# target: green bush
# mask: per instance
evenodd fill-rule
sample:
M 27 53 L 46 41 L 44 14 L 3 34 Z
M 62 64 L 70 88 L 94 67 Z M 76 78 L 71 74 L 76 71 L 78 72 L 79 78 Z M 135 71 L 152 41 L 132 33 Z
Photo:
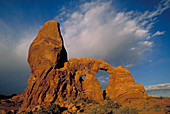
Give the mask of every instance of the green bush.
M 69 100 L 68 98 L 68 103 L 76 104 L 75 103 L 75 99 L 74 101 L 71 97 Z
M 108 95 L 106 98 L 106 100 L 111 100 Z
M 130 114 L 138 114 L 138 112 L 136 108 L 131 108 L 133 109 L 130 109 L 129 113 L 130 111 Z
M 155 109 L 159 109 L 160 107 L 160 105 L 156 104 L 154 106 Z
M 159 99 L 163 99 L 163 97 L 161 95 Z
M 124 114 L 129 114 L 130 112 L 130 110 L 128 106 L 127 106 L 123 108 L 121 112 Z
M 121 107 L 121 104 L 118 102 L 114 103 L 114 101 L 110 100 L 106 101 L 106 103 L 104 105 L 105 108 L 108 108 L 117 109 Z
M 54 114 L 59 114 L 60 112 L 60 106 L 57 104 L 51 104 L 53 105 L 49 105 L 47 109 L 48 112 L 52 112 Z
M 85 102 L 88 104 L 90 103 L 97 104 L 98 104 L 98 102 L 87 98 L 80 97 L 77 101 L 76 103 Z
M 77 99 L 77 103 L 83 102 L 87 102 L 85 101 L 89 98 L 79 97 L 81 98 Z
M 160 105 L 156 104 L 155 104 L 153 108 L 156 110 L 154 111 L 159 111 L 161 109 Z
M 104 113 L 110 114 L 114 113 L 114 110 L 118 109 L 122 106 L 121 105 L 119 102 L 115 102 L 109 99 L 109 96 L 104 103 L 104 104 L 99 106 L 99 109 L 101 112 L 102 113 L 106 114 Z

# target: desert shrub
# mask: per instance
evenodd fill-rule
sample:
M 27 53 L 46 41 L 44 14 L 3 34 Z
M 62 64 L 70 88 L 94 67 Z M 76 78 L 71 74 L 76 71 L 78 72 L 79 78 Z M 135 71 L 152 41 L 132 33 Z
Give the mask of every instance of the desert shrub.
M 137 108 L 133 108 L 131 109 L 127 106 L 122 109 L 118 109 L 113 112 L 116 114 L 138 114 L 138 112 Z
M 91 103 L 95 104 L 99 104 L 97 101 L 93 100 L 91 100 Z
M 165 106 L 168 107 L 164 109 L 165 113 L 168 114 L 170 113 L 170 106 Z
M 106 102 L 104 104 L 100 106 L 100 110 L 104 113 L 111 114 L 115 111 L 112 110 L 118 109 L 122 106 L 121 105 L 119 102 L 115 102 L 111 100 L 107 99 L 109 100 L 106 100 Z
M 80 97 L 77 101 L 77 103 L 84 102 L 88 103 L 87 104 L 91 103 L 96 104 L 98 104 L 98 102 L 87 98 Z
M 138 110 L 135 108 L 130 109 L 130 108 L 126 106 L 127 107 L 121 108 L 121 104 L 119 102 L 115 102 L 111 100 L 108 100 L 108 101 L 103 104 L 104 105 L 99 105 L 98 107 L 90 109 L 91 111 L 91 113 L 89 114 L 138 114 Z
M 83 102 L 87 102 L 85 101 L 89 98 L 79 97 L 81 98 L 77 99 L 77 103 Z
M 131 103 L 130 99 L 129 102 L 128 100 L 129 104 Z
M 111 100 L 108 95 L 106 98 L 106 100 Z
M 130 108 L 129 114 L 138 114 L 138 112 L 136 108 L 132 108 L 131 110 Z
M 121 112 L 124 114 L 130 114 L 130 110 L 128 106 L 127 106 L 123 108 Z
M 162 95 L 161 97 L 160 95 L 159 99 L 163 99 Z
M 147 97 L 146 100 L 149 100 L 151 98 Z
M 148 111 L 152 110 L 148 108 L 149 109 L 145 109 Z
M 156 104 L 154 106 L 155 109 L 159 109 L 160 107 L 160 105 Z
M 115 102 L 108 97 L 110 96 L 107 96 L 105 100 L 106 100 L 104 106 L 106 108 L 118 109 L 119 108 L 122 106 L 119 102 Z
M 156 104 L 155 104 L 153 108 L 154 109 L 156 110 L 154 111 L 159 111 L 161 109 L 160 105 Z
M 86 99 L 85 103 L 86 102 L 88 104 L 92 102 L 92 100 Z
M 69 100 L 68 98 L 68 103 L 76 104 L 75 103 L 75 99 L 74 101 L 71 97 Z
M 48 112 L 44 109 L 41 109 L 36 112 L 38 113 L 33 112 L 36 114 L 46 114 L 50 112 Z
M 108 108 L 117 109 L 121 107 L 121 104 L 118 102 L 115 103 L 114 101 L 110 100 L 108 100 L 104 105 L 103 107 Z
M 115 108 L 117 108 L 117 109 L 121 107 L 122 105 L 118 102 L 115 103 Z
M 57 104 L 51 104 L 53 105 L 49 105 L 47 109 L 47 112 L 49 112 L 53 114 L 59 114 L 60 112 L 60 106 Z

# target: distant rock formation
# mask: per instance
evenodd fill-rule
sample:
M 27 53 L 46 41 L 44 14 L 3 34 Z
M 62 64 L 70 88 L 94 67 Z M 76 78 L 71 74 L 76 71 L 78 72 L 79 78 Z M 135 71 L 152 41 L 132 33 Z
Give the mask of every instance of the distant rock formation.
M 22 95 L 24 96 L 24 100 L 19 110 L 30 110 L 36 106 L 40 104 L 43 108 L 53 103 L 58 103 L 70 99 L 70 98 L 75 99 L 81 97 L 88 98 L 99 102 L 105 99 L 107 95 L 110 99 L 122 102 L 126 101 L 128 99 L 143 98 L 147 96 L 143 85 L 135 83 L 133 78 L 128 70 L 120 66 L 116 68 L 101 60 L 86 58 L 72 58 L 67 63 L 67 53 L 64 47 L 62 36 L 61 36 L 58 22 L 54 21 L 49 21 L 41 28 L 37 36 L 32 43 L 29 50 L 28 60 L 31 70 L 31 75 L 28 82 L 28 87 Z M 109 82 L 108 86 L 104 92 L 104 95 L 98 80 L 94 75 L 100 70 L 104 70 L 109 73 Z M 82 78 L 85 74 L 86 78 L 84 81 Z

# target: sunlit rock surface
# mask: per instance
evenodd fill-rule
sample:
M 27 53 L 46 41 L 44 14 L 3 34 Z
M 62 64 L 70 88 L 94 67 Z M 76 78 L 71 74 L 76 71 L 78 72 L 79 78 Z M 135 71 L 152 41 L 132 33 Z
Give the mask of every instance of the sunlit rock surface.
M 31 70 L 31 75 L 28 81 L 28 87 L 22 95 L 24 96 L 23 100 L 24 100 L 19 110 L 30 110 L 35 107 L 39 105 L 45 107 L 53 103 L 57 103 L 68 100 L 70 98 L 75 99 L 80 97 L 84 97 L 90 99 L 100 102 L 104 100 L 108 96 L 113 100 L 123 102 L 129 99 L 137 99 L 146 97 L 147 95 L 143 86 L 143 85 L 134 83 L 134 80 L 129 71 L 121 66 L 116 68 L 110 65 L 102 60 L 93 59 L 89 58 L 73 58 L 67 61 L 67 53 L 64 47 L 62 36 L 61 36 L 58 22 L 54 21 L 49 21 L 41 28 L 37 36 L 32 43 L 29 49 L 28 60 Z M 104 92 L 103 91 L 95 75 L 99 70 L 104 70 L 109 73 L 109 82 L 108 86 Z M 85 80 L 81 79 L 84 75 L 86 76 Z

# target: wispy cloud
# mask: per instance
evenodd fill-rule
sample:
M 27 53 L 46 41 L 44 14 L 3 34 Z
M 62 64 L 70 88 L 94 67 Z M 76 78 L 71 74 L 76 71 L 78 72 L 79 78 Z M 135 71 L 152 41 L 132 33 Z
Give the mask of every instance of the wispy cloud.
M 170 8 L 170 0 L 161 0 L 157 6 L 156 5 L 156 10 L 150 11 L 152 12 L 146 11 L 142 14 L 144 15 L 140 15 L 137 19 L 139 20 L 137 21 L 143 21 L 143 24 L 144 25 L 148 23 L 148 21 L 146 21 L 148 19 L 153 22 L 153 21 L 157 20 L 157 16 L 161 15 L 163 12 L 169 8 Z M 146 20 L 144 21 L 142 20 Z M 151 24 L 153 24 L 152 22 Z
M 159 35 L 163 35 L 165 32 L 166 31 L 159 32 L 161 31 L 158 31 L 151 36 L 154 37 Z
M 160 84 L 147 86 L 145 87 L 146 91 L 158 90 L 169 89 L 170 91 L 170 83 L 163 83 L 165 84 Z
M 167 9 L 170 8 L 170 0 L 161 0 L 163 1 L 159 1 L 161 2 L 159 3 L 156 11 L 150 12 L 151 13 L 147 16 L 150 18 L 152 18 L 161 14 Z
M 87 2 L 78 7 L 77 11 L 70 12 L 67 16 L 67 10 L 63 9 L 60 15 L 65 16 L 65 20 L 62 21 L 61 25 L 66 47 L 70 58 L 77 57 L 82 57 L 86 58 L 87 57 L 101 59 L 111 63 L 113 65 L 123 65 L 125 66 L 131 64 L 135 65 L 135 64 L 143 59 L 146 52 L 151 51 L 153 47 L 153 42 L 150 38 L 155 37 L 153 36 L 164 34 L 163 32 L 152 33 L 150 31 L 157 19 L 156 17 L 162 14 L 165 10 L 169 8 L 169 0 L 163 0 L 158 4 L 157 9 L 153 11 L 137 12 L 133 11 L 127 12 L 117 12 L 111 4 L 111 1 L 108 2 L 98 1 Z M 56 18 L 59 19 L 59 17 Z
M 162 84 L 159 84 L 155 85 L 145 86 L 145 89 L 148 94 L 154 96 L 166 96 L 170 97 L 170 83 L 166 83 Z
M 133 67 L 135 65 L 133 64 L 129 64 L 124 67 L 128 68 Z
M 27 66 L 27 58 L 29 45 L 30 45 L 32 40 L 35 38 L 35 34 L 33 34 L 30 32 L 25 32 L 20 34 L 20 38 L 14 35 L 14 31 L 10 30 L 10 27 L 2 21 L 0 21 L 1 28 L 6 27 L 6 29 L 1 30 L 0 33 L 2 32 L 2 33 L 0 37 L 0 64 L 0 71 L 3 72 L 4 72 L 4 69 L 11 71 L 17 70 L 18 71 L 24 69 L 22 68 L 26 68 L 23 66 Z
M 27 86 L 27 81 L 30 75 L 30 70 L 27 61 L 27 55 L 29 46 L 31 43 L 31 42 L 35 37 L 36 31 L 33 32 L 31 31 L 35 29 L 31 27 L 30 31 L 28 27 L 26 30 L 22 29 L 24 31 L 19 31 L 12 29 L 11 30 L 11 25 L 9 25 L 4 21 L 1 18 L 0 20 L 0 63 L 0 73 L 1 71 L 0 78 L 0 94 L 9 94 L 17 92 L 23 92 L 23 91 Z M 17 34 L 16 36 L 16 32 L 18 32 L 21 34 Z

